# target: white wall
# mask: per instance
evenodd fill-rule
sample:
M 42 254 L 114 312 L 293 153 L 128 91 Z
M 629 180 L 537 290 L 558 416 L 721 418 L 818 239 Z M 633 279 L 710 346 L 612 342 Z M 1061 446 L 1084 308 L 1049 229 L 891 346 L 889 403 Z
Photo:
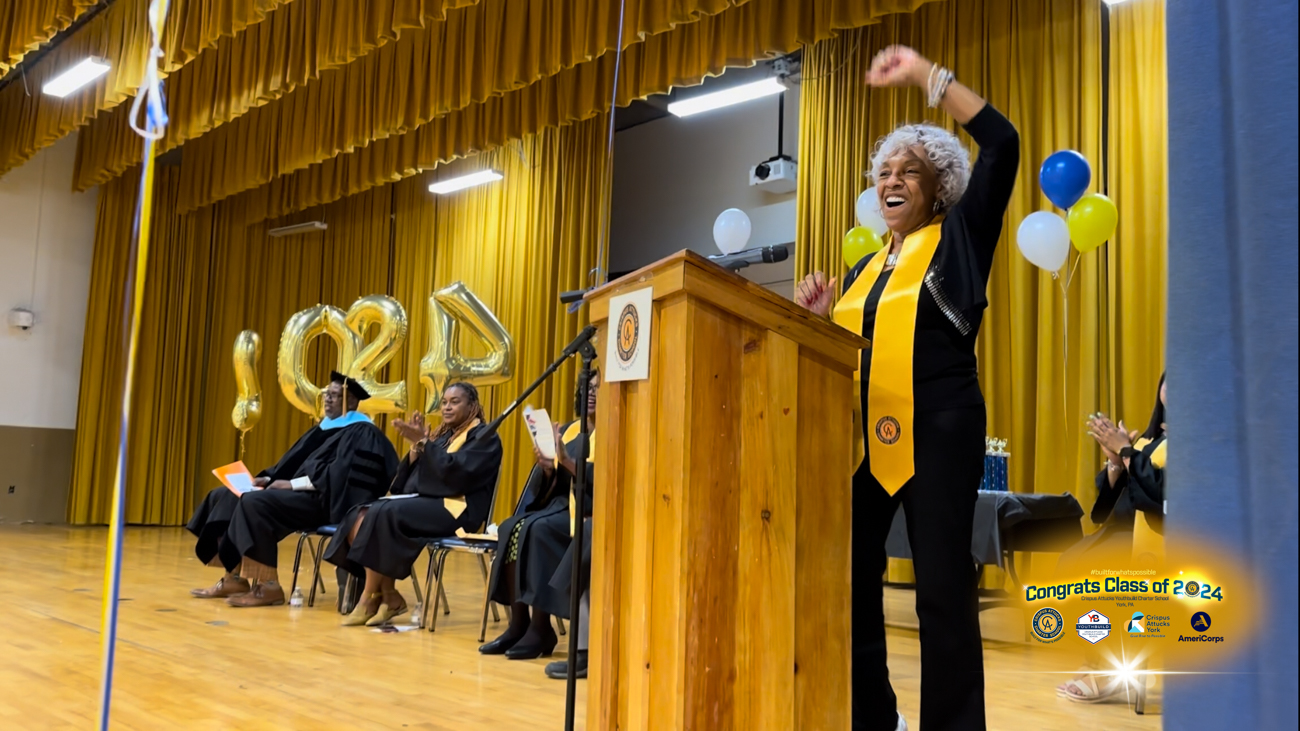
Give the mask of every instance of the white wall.
M 795 194 L 774 195 L 748 184 L 749 168 L 777 154 L 778 97 L 770 97 L 686 118 L 666 117 L 617 133 L 615 144 L 611 234 L 610 271 L 631 271 L 684 248 L 710 256 L 719 253 L 712 239 L 712 225 L 718 214 L 728 208 L 740 208 L 750 214 L 754 229 L 750 247 L 793 242 L 795 227 Z M 793 256 L 778 264 L 752 266 L 740 272 L 787 298 L 792 294 Z M 784 154 L 797 158 L 799 93 L 797 89 L 785 93 Z M 732 76 L 756 70 L 734 70 L 717 80 L 719 87 L 734 83 Z
M 23 166 L 0 177 L 0 383 L 4 383 L 4 397 L 0 399 L 0 425 L 10 426 L 73 429 L 76 418 L 84 325 L 97 209 L 97 192 L 71 193 L 71 184 L 76 148 L 76 136 L 70 136 L 41 152 Z M 27 332 L 8 326 L 8 311 L 19 306 L 35 312 L 35 327 Z

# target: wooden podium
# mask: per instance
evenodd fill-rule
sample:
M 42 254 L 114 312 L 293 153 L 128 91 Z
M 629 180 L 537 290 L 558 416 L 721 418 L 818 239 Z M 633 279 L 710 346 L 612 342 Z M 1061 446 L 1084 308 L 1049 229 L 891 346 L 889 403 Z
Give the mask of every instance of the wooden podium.
M 592 322 L 599 327 L 597 350 L 605 359 L 610 297 L 649 287 L 653 290 L 648 380 L 603 384 L 598 402 L 587 730 L 592 731 L 840 730 L 850 728 L 850 578 L 853 373 L 865 340 L 694 254 L 683 251 L 587 294 Z

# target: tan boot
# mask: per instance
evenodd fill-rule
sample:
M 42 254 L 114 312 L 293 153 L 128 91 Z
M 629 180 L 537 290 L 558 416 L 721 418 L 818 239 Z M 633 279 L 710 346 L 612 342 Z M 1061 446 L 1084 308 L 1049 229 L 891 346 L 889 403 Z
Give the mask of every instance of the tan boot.
M 285 601 L 285 595 L 282 587 L 277 584 L 258 583 L 248 593 L 232 597 L 227 599 L 227 604 L 233 607 L 241 608 L 284 605 Z
M 242 595 L 248 593 L 251 588 L 249 582 L 243 578 L 222 576 L 211 588 L 191 590 L 191 595 L 197 598 L 228 598 Z

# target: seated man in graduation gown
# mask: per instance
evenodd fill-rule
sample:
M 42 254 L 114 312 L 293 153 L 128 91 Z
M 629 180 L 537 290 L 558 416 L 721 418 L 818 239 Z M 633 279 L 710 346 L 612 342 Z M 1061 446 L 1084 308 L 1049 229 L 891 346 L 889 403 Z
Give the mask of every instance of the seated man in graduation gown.
M 325 420 L 308 430 L 277 463 L 258 474 L 253 483 L 260 489 L 238 496 L 223 486 L 210 491 L 186 527 L 197 536 L 196 554 L 205 564 L 224 567 L 226 574 L 212 587 L 191 591 L 198 598 L 225 598 L 230 606 L 243 607 L 282 605 L 286 597 L 277 579 L 278 542 L 292 533 L 338 523 L 354 505 L 370 502 L 386 492 L 397 469 L 398 459 L 394 447 L 381 430 L 356 408 L 370 394 L 359 384 L 335 371 L 324 394 Z

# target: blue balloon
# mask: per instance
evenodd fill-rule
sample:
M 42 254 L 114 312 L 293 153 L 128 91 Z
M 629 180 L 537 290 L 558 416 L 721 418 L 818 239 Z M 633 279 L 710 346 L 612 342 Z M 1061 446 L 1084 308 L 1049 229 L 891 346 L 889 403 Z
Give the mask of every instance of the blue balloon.
M 1089 163 L 1084 156 L 1074 150 L 1062 150 L 1051 154 L 1044 162 L 1040 170 L 1040 182 L 1042 190 L 1052 203 L 1062 209 L 1069 209 L 1087 192 L 1091 179 L 1091 171 Z

